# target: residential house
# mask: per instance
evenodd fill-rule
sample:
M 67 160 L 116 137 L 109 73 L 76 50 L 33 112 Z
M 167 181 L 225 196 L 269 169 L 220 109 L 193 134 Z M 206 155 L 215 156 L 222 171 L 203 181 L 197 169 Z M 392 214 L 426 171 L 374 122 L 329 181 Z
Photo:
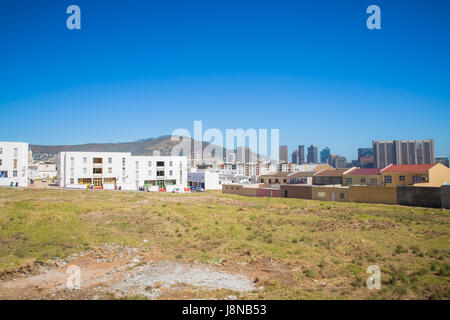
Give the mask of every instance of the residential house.
M 382 178 L 382 184 L 385 186 L 393 186 L 391 187 L 408 185 L 425 186 L 432 186 L 439 187 L 445 183 L 450 181 L 450 169 L 440 163 L 435 164 L 426 164 L 390 165 L 380 171 Z
M 358 168 L 353 170 L 352 170 L 343 175 L 343 185 L 348 186 L 355 185 L 359 185 L 380 186 L 382 183 L 382 178 L 380 174 L 381 169 L 375 168 Z

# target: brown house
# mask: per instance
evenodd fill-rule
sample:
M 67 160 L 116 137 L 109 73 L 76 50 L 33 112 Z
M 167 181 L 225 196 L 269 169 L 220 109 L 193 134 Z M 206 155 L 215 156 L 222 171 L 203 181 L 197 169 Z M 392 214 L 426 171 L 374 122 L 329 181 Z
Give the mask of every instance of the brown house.
M 344 173 L 347 173 L 356 168 L 350 168 L 352 169 L 348 169 L 326 170 L 322 170 L 314 174 L 312 184 L 315 185 L 341 185 L 343 180 L 343 177 Z

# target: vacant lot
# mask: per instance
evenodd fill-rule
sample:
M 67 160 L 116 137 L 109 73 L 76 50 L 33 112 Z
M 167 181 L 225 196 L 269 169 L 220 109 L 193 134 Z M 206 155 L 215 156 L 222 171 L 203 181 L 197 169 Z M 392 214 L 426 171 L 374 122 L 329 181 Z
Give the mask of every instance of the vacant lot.
M 161 298 L 323 299 L 450 299 L 450 210 L 269 198 L 249 198 L 212 192 L 189 194 L 138 193 L 100 191 L 30 190 L 0 188 L 0 298 L 87 298 Z M 82 271 L 81 290 L 70 291 L 65 289 L 66 267 L 71 264 L 79 265 Z M 368 276 L 366 270 L 371 264 L 381 267 L 381 290 L 368 290 L 365 283 Z

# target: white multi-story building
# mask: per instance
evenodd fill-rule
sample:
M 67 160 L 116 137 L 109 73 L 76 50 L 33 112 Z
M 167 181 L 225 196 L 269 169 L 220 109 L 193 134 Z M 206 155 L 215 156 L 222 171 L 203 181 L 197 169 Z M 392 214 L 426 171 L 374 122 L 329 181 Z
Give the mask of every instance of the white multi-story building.
M 187 188 L 187 157 L 183 156 L 131 156 L 135 180 L 135 187 L 148 187 L 150 191 L 156 191 L 160 188 L 163 188 L 170 192 L 177 188 L 182 192 L 186 186 Z
M 57 176 L 56 164 L 50 163 L 41 162 L 39 163 L 35 163 L 30 165 L 30 161 L 29 163 L 28 168 L 28 175 L 29 179 L 35 179 L 33 180 L 48 178 L 53 178 Z
M 13 186 L 26 187 L 28 184 L 28 143 L 18 142 L 0 142 L 0 186 Z
M 160 188 L 164 188 L 168 191 L 178 188 L 183 189 L 187 184 L 187 158 L 179 156 L 131 156 L 131 153 L 113 152 L 62 152 L 58 154 L 56 161 L 58 174 L 58 183 L 60 187 L 79 188 L 85 188 L 112 189 L 135 190 L 141 187 L 147 187 L 152 191 L 156 191 Z

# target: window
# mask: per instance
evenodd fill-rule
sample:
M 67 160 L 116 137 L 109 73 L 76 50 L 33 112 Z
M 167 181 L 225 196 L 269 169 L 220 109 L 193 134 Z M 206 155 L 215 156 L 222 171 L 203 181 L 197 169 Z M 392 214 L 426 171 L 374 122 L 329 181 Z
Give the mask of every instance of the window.
M 0 166 L 2 166 L 2 159 L 0 159 Z
M 264 183 L 264 179 L 262 177 L 261 179 L 261 183 Z
M 103 159 L 101 158 L 93 158 L 93 163 L 96 164 L 102 164 L 103 163 Z
M 316 183 L 321 183 L 321 178 L 316 178 Z
M 125 173 L 125 168 L 122 168 L 122 176 L 125 176 L 126 172 Z
M 148 161 L 148 166 L 151 167 L 152 165 L 152 161 Z
M 108 163 L 111 164 L 112 164 L 112 157 L 109 157 L 108 159 Z
M 346 178 L 346 183 L 347 185 L 351 185 L 352 183 L 352 178 Z
M 70 171 L 70 176 L 73 177 L 74 177 L 74 168 L 71 168 Z
M 283 182 L 286 183 L 286 179 L 283 179 Z
M 345 198 L 345 194 L 344 193 L 340 193 L 340 199 L 344 199 Z
M 122 166 L 125 166 L 126 164 L 126 158 L 122 158 Z
M 148 170 L 148 176 L 151 176 L 152 175 L 152 171 L 150 170 Z
M 164 175 L 164 171 L 157 171 L 157 177 L 163 177 Z
M 112 174 L 112 169 L 110 166 L 108 169 L 108 173 L 111 174 Z
M 83 174 L 85 174 L 86 176 L 87 172 L 87 168 L 83 168 Z
M 13 177 L 17 177 L 17 170 L 14 170 L 13 173 Z
M 173 175 L 173 171 L 171 169 L 169 172 L 169 176 L 172 176 Z
M 399 176 L 399 180 L 401 181 L 405 181 L 405 176 L 401 176 L 403 175 Z
M 360 178 L 360 182 L 363 183 L 367 182 L 366 181 L 365 178 Z
M 92 184 L 92 180 L 89 178 L 79 178 L 78 180 L 78 184 L 83 185 L 88 185 Z
M 157 167 L 164 167 L 164 161 L 157 161 Z
M 384 182 L 387 183 L 392 183 L 392 176 L 388 175 L 387 174 L 384 178 Z
M 329 181 L 329 178 L 324 178 L 323 182 L 326 183 L 330 182 Z
M 126 181 L 126 177 L 122 177 L 122 182 L 125 183 Z
M 0 178 L 8 178 L 8 171 L 0 171 Z
M 424 181 L 427 179 L 420 177 L 422 176 L 413 176 L 413 182 L 415 183 L 419 183 Z
M 16 148 L 13 149 L 14 157 L 15 158 L 17 158 L 18 154 L 18 149 Z
M 70 178 L 70 184 L 73 185 L 74 183 L 74 178 Z
M 182 169 L 182 164 L 181 161 L 179 165 L 180 169 Z
M 4 149 L 0 148 L 0 156 L 2 154 L 3 150 Z
M 325 192 L 318 192 L 317 195 L 319 198 L 324 198 L 326 196 Z
M 93 168 L 93 174 L 102 174 L 102 168 Z
M 70 160 L 71 166 L 73 169 L 74 165 L 74 157 L 71 157 Z
M 17 169 L 17 159 L 14 159 L 13 162 L 14 169 Z
M 273 183 L 272 182 L 272 179 L 269 179 L 269 184 Z
M 83 164 L 87 164 L 87 157 L 83 157 Z
M 169 166 L 172 167 L 173 165 L 173 161 L 169 161 Z

